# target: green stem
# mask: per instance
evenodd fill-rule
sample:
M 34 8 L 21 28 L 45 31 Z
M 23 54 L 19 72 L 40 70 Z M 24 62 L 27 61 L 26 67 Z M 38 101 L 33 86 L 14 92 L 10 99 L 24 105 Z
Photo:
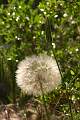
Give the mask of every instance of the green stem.
M 71 105 L 71 101 L 69 100 L 68 99 L 69 103 L 69 106 L 71 118 L 71 120 L 73 120 L 73 117 Z
M 71 102 L 69 98 L 69 94 L 67 93 L 67 99 L 68 99 L 69 109 L 70 110 L 70 117 L 71 117 L 71 120 L 73 120 L 72 107 L 71 107 Z M 66 91 L 67 92 L 67 91 Z
M 43 88 L 41 81 L 40 81 L 39 82 L 40 87 L 42 94 L 42 98 L 45 111 L 46 116 L 46 120 L 50 120 L 49 115 L 47 108 L 47 106 L 45 100 Z M 39 79 L 39 80 L 41 79 L 38 75 Z

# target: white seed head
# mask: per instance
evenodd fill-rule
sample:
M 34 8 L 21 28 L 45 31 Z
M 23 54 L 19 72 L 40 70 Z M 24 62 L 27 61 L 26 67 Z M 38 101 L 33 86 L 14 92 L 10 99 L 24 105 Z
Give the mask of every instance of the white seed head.
M 28 94 L 33 94 L 34 96 L 41 95 L 42 95 L 42 90 L 44 93 L 45 94 L 51 91 L 55 88 L 56 88 L 59 83 L 60 83 L 61 79 L 61 78 L 58 68 L 56 61 L 51 57 L 47 55 L 42 55 L 36 56 L 34 55 L 30 57 L 27 57 L 19 63 L 18 68 L 16 72 L 16 81 L 18 85 L 22 90 L 23 91 Z

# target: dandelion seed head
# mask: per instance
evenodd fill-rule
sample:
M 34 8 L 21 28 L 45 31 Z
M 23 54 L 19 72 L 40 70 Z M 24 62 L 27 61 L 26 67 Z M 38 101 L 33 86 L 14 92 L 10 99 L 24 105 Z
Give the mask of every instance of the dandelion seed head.
M 42 95 L 42 91 L 43 89 L 44 94 L 45 94 L 52 91 L 53 89 L 57 87 L 61 80 L 61 77 L 59 72 L 58 67 L 56 63 L 55 59 L 54 59 L 51 57 L 47 55 L 38 55 L 40 56 L 35 56 L 27 57 L 19 63 L 18 68 L 16 72 L 16 81 L 18 85 L 22 90 L 23 91 L 28 94 L 33 94 L 34 96 L 38 95 Z M 42 90 L 41 89 L 42 86 Z

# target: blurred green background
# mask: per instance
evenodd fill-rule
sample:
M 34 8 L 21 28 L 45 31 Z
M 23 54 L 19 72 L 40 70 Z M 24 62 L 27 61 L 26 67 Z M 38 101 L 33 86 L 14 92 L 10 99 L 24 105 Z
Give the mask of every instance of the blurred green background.
M 74 120 L 80 120 L 80 66 L 80 1 L 78 0 L 1 0 L 0 3 L 0 103 L 8 104 L 9 103 L 15 103 L 20 99 L 22 95 L 19 88 L 17 87 L 15 77 L 15 70 L 16 72 L 18 62 L 25 58 L 25 56 L 29 56 L 35 54 L 37 55 L 41 53 L 45 53 L 45 51 L 48 55 L 55 56 L 56 59 L 60 67 L 60 71 L 62 76 L 62 85 L 54 91 L 45 97 L 47 103 L 53 105 L 58 102 L 57 109 L 59 109 L 59 111 L 63 111 L 66 115 L 70 115 L 76 119 Z

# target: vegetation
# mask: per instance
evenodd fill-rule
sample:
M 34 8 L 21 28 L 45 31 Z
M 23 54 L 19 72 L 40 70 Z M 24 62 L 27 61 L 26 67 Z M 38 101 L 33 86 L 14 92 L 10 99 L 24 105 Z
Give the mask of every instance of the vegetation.
M 80 9 L 79 11 L 80 5 L 80 1 L 78 0 L 18 0 L 20 1 L 14 0 L 6 0 L 6 2 L 1 1 L 0 4 L 0 103 L 3 104 L 7 104 L 11 103 L 15 104 L 19 104 L 20 109 L 24 109 L 24 113 L 25 111 L 25 105 L 29 100 L 33 96 L 24 95 L 20 90 L 16 84 L 15 73 L 18 63 L 26 57 L 24 56 L 30 56 L 34 54 L 39 55 L 37 54 L 44 53 L 45 53 L 51 56 L 54 56 L 57 62 L 60 72 L 62 79 L 62 84 L 55 90 L 47 95 L 44 96 L 47 107 L 51 109 L 49 111 L 53 111 L 55 116 L 57 117 L 61 117 L 61 120 L 69 120 L 80 120 Z M 37 98 L 37 103 L 38 101 L 41 105 L 42 98 L 41 96 Z M 53 117 L 52 117 L 52 119 L 58 119 Z M 39 105 L 34 105 L 37 106 Z M 51 112 L 49 113 L 52 114 Z M 59 114 L 60 116 L 57 115 Z

